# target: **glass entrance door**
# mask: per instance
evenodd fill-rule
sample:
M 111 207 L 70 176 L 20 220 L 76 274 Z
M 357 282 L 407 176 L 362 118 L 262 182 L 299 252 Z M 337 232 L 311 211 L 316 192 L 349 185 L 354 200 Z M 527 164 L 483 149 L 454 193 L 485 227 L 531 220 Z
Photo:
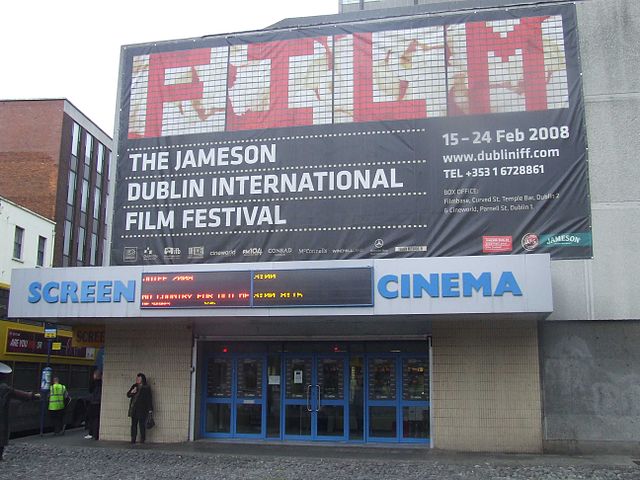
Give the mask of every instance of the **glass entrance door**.
M 348 381 L 346 364 L 348 358 L 343 355 L 291 355 L 285 357 L 284 376 L 284 437 L 290 439 L 331 440 L 347 440 L 348 399 L 346 395 Z
M 235 432 L 237 436 L 245 435 L 252 436 L 264 436 L 265 432 L 265 414 L 264 401 L 265 397 L 263 393 L 265 383 L 263 378 L 265 359 L 260 357 L 236 357 L 236 379 Z
M 388 440 L 395 440 L 397 436 L 397 409 L 398 387 L 396 371 L 397 367 L 397 356 L 371 356 L 368 360 L 368 392 L 367 407 L 368 411 L 367 420 L 368 430 L 367 439 Z
M 203 435 L 214 437 L 246 437 L 261 438 L 265 436 L 266 414 L 265 404 L 266 362 L 265 356 L 253 355 L 229 355 L 209 358 L 207 362 L 205 384 Z
M 388 442 L 408 442 L 425 443 L 429 441 L 430 433 L 430 409 L 428 357 L 423 355 L 396 355 L 385 354 L 368 356 L 367 363 L 368 390 L 367 395 L 367 441 Z
M 430 439 L 430 381 L 428 352 L 419 344 L 411 344 L 403 351 L 397 351 L 408 344 L 329 344 L 312 342 L 287 344 L 271 350 L 257 345 L 216 345 L 203 360 L 205 366 L 202 378 L 201 431 L 203 437 L 323 441 L 428 443 Z
M 348 402 L 345 393 L 349 390 L 345 387 L 348 382 L 345 356 L 318 356 L 316 360 L 317 372 L 317 383 L 316 387 L 317 401 L 315 412 L 316 416 L 316 435 L 317 439 L 336 440 L 345 440 L 348 432 L 348 413 L 347 409 Z
M 283 430 L 285 438 L 310 438 L 312 434 L 311 424 L 313 411 L 314 382 L 312 376 L 313 356 L 298 356 L 285 357 L 284 378 L 285 382 L 283 407 L 284 411 L 284 426 Z

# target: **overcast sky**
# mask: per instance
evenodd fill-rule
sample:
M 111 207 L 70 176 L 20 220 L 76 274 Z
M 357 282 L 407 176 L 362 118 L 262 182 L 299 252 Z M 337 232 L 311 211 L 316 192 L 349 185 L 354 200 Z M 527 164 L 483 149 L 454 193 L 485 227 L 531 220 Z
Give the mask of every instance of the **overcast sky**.
M 100 2 L 94 1 L 65 0 L 58 2 L 42 0 L 5 1 L 1 5 L 2 26 L 0 30 L 0 99 L 66 98 L 108 134 L 113 137 L 120 50 L 123 45 L 196 37 L 205 35 L 262 29 L 284 18 L 338 13 L 338 0 L 174 0 L 113 0 Z

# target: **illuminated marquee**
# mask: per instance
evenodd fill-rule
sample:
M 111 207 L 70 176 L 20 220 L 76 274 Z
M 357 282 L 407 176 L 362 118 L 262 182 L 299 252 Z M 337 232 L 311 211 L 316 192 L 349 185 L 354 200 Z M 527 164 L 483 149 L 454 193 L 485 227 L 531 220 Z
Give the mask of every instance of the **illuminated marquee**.
M 560 14 L 488 21 L 475 21 L 416 28 L 344 34 L 146 54 L 134 56 L 132 67 L 128 137 L 132 139 L 175 135 L 314 125 L 425 118 L 567 108 L 569 101 L 562 18 Z

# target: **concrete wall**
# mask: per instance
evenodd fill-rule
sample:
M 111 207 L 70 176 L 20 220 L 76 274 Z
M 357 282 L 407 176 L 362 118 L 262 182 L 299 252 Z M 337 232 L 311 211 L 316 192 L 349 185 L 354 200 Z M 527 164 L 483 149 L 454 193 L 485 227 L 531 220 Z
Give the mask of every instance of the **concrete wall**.
M 637 47 L 637 40 L 640 36 L 640 3 L 630 0 L 593 0 L 577 3 L 580 44 L 582 61 L 588 142 L 594 252 L 594 260 L 553 262 L 552 269 L 555 307 L 551 320 L 589 320 L 640 319 L 640 296 L 634 294 L 638 284 L 637 276 L 629 277 L 629 273 L 640 270 L 640 191 L 637 187 L 638 166 L 637 153 L 640 149 L 638 112 L 640 108 L 640 51 Z
M 178 442 L 188 440 L 190 400 L 190 377 L 192 334 L 191 326 L 168 319 L 152 323 L 146 322 L 139 325 L 107 325 L 106 330 L 100 439 L 130 441 L 130 419 L 128 415 L 129 400 L 126 396 L 126 392 L 133 383 L 138 372 L 144 372 L 152 389 L 156 427 L 147 433 L 147 442 Z
M 547 452 L 640 452 L 640 315 L 640 298 L 637 294 L 640 262 L 640 190 L 637 185 L 640 144 L 638 113 L 640 109 L 640 50 L 636 47 L 640 34 L 640 3 L 630 0 L 593 0 L 577 4 L 586 109 L 593 230 L 594 260 L 571 262 L 552 262 L 552 270 L 555 310 L 549 320 L 591 320 L 596 322 L 546 322 L 541 327 L 542 362 L 544 393 L 544 447 Z
M 432 431 L 434 447 L 439 449 L 469 451 L 506 452 L 542 452 L 542 425 L 537 333 L 536 323 L 532 321 L 501 320 L 497 321 L 442 321 L 433 321 L 432 415 L 433 419 Z
M 608 322 L 572 322 L 542 323 L 540 337 L 542 361 L 544 366 L 543 380 L 545 452 L 574 452 L 627 453 L 640 454 L 640 321 Z

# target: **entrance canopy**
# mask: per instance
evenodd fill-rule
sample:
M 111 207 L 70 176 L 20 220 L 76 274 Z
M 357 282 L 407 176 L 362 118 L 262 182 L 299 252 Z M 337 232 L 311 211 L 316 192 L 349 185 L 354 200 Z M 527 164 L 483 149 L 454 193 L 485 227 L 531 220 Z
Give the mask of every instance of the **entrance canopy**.
M 236 317 L 338 316 L 363 315 L 370 316 L 415 315 L 441 317 L 465 315 L 495 316 L 502 314 L 519 314 L 524 318 L 545 318 L 553 309 L 549 254 L 474 257 L 287 262 L 198 265 L 148 265 L 144 266 L 16 269 L 12 274 L 9 317 L 63 319 L 83 318 Z

